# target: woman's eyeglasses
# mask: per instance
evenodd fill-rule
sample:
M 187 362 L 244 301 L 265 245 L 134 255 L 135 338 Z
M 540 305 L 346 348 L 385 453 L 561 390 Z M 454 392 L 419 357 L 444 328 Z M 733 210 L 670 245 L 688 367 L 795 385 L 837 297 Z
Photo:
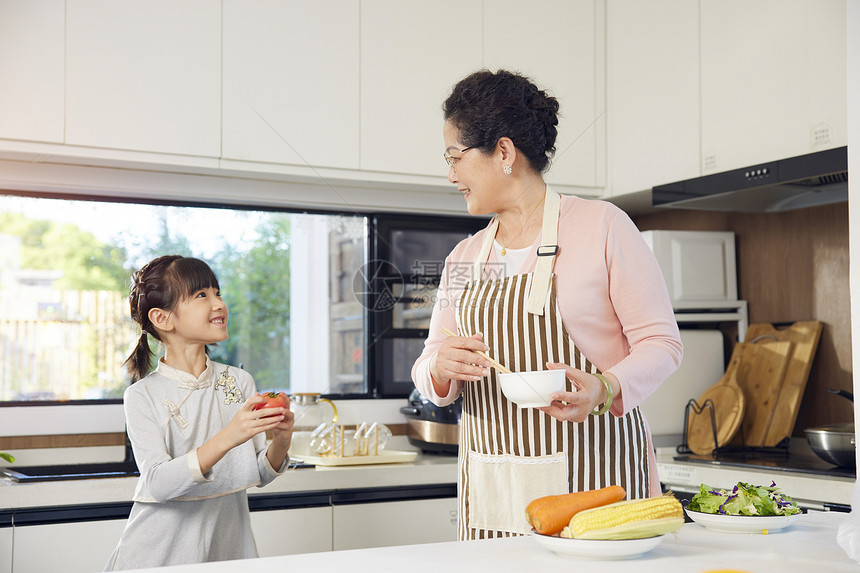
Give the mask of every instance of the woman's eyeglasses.
M 442 154 L 446 162 L 449 167 L 453 167 L 458 160 L 461 159 L 464 154 L 468 151 L 475 148 L 475 146 L 471 146 L 473 147 L 468 147 L 459 151 L 459 155 L 455 157 L 448 152 L 447 151 Z

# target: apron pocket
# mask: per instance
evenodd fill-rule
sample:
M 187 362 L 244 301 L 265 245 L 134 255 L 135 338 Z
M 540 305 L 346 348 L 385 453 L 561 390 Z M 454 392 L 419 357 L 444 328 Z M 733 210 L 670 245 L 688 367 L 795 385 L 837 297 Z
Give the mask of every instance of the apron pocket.
M 568 493 L 568 457 L 565 451 L 546 456 L 528 457 L 508 455 L 488 455 L 470 451 L 468 455 L 468 528 L 475 529 L 506 531 L 524 534 L 531 532 L 531 527 L 525 519 L 525 509 L 530 502 L 538 497 Z

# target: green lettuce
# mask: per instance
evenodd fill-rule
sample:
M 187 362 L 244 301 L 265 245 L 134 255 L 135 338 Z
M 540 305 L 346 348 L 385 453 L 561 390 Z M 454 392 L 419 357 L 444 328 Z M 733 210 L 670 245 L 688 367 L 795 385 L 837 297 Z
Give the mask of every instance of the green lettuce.
M 781 492 L 774 482 L 769 486 L 756 486 L 743 482 L 739 482 L 731 490 L 717 489 L 702 483 L 699 492 L 692 498 L 687 506 L 688 509 L 705 513 L 740 516 L 771 516 L 790 515 L 802 512 L 791 497 Z

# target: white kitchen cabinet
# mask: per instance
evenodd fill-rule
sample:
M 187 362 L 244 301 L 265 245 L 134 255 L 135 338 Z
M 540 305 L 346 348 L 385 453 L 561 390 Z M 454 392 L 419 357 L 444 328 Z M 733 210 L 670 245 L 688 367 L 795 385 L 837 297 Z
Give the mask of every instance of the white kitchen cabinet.
M 457 541 L 457 498 L 439 498 L 414 500 L 334 506 L 333 549 L 338 550 L 451 541 Z
M 591 188 L 605 185 L 606 180 L 604 61 L 604 0 L 537 0 L 530 3 L 527 11 L 539 18 L 540 27 L 530 26 L 521 18 L 511 16 L 523 11 L 523 3 L 517 0 L 492 2 L 491 9 L 484 9 L 484 65 L 490 69 L 504 68 L 530 76 L 540 88 L 544 88 L 559 100 L 560 112 L 556 153 L 546 177 L 550 183 Z
M 701 0 L 702 175 L 845 145 L 847 141 L 846 112 L 846 0 Z
M 361 4 L 361 87 L 360 91 L 361 109 L 360 163 L 362 170 L 436 176 L 445 176 L 448 172 L 442 156 L 444 149 L 442 134 L 443 120 L 441 106 L 454 84 L 467 74 L 481 68 L 482 30 L 481 22 L 482 4 L 481 0 L 442 0 L 434 2 L 403 2 L 396 0 L 364 0 Z
M 330 551 L 332 547 L 332 507 L 320 507 L 318 508 L 309 508 L 257 511 L 250 514 L 252 528 L 255 538 L 259 556 L 265 557 L 313 552 Z
M 607 106 L 609 177 L 606 194 L 611 197 L 647 190 L 655 185 L 695 177 L 700 174 L 699 79 L 699 12 L 698 3 L 687 0 L 609 0 L 607 4 Z
M 177 3 L 170 0 L 155 0 L 144 3 L 116 2 L 112 0 L 66 0 L 66 144 L 214 158 L 220 156 L 221 89 L 221 5 L 207 0 L 189 0 Z
M 64 123 L 64 89 L 65 23 L 64 0 L 4 0 L 0 5 L 0 100 L 0 138 L 5 139 L 58 143 L 63 143 Z
M 223 5 L 223 138 L 222 157 L 236 160 L 355 169 L 359 167 L 359 3 L 351 0 L 329 0 L 318 2 L 267 0 L 224 0 Z
M 12 573 L 13 538 L 13 527 L 5 527 L 0 529 L 0 573 Z
M 15 526 L 14 531 L 14 545 L 12 563 L 12 573 L 42 573 L 60 570 L 64 573 L 92 573 L 103 569 L 121 536 L 127 519 L 24 526 Z

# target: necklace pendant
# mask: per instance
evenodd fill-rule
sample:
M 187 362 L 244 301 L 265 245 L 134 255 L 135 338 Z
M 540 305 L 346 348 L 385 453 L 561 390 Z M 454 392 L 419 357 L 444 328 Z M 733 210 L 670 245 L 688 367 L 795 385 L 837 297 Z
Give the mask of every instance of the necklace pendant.
M 506 248 L 504 247 L 503 246 L 500 252 L 501 256 L 505 256 L 506 252 Z

